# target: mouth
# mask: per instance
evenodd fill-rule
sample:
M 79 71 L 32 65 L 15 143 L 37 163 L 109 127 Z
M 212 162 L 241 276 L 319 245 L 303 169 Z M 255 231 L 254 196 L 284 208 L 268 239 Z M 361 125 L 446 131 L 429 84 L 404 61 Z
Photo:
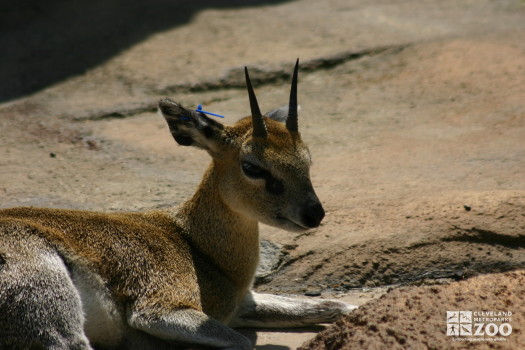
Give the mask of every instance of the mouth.
M 276 219 L 280 226 L 289 230 L 294 231 L 305 231 L 311 229 L 311 228 L 302 225 L 294 221 L 283 216 L 277 216 Z

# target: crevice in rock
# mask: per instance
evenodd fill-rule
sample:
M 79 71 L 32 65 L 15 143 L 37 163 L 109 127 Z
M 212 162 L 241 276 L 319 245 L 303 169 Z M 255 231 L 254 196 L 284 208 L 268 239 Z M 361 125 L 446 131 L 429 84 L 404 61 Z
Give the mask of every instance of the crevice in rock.
M 213 91 L 233 89 L 245 89 L 244 67 L 235 67 L 229 69 L 219 78 L 215 78 L 194 83 L 185 83 L 163 86 L 150 92 L 154 95 L 170 95 L 186 93 L 199 93 Z M 301 72 L 312 72 L 322 70 L 329 70 L 347 62 L 365 57 L 375 56 L 381 54 L 396 54 L 407 48 L 410 45 L 406 45 L 384 46 L 366 49 L 358 51 L 345 51 L 333 55 L 316 58 L 309 60 L 301 61 Z M 90 110 L 80 114 L 75 115 L 74 120 L 99 120 L 124 118 L 146 112 L 152 112 L 156 110 L 156 100 L 123 106 L 121 105 L 103 109 Z M 291 66 L 284 64 L 272 69 L 258 66 L 250 66 L 250 76 L 252 83 L 260 87 L 266 85 L 273 84 L 277 84 L 290 81 L 292 71 Z
M 313 254 L 302 277 L 304 281 L 301 285 L 293 285 L 278 277 L 286 273 L 287 269 L 291 269 L 305 257 L 296 257 L 293 261 L 289 261 L 268 279 L 262 283 L 267 290 L 283 288 L 291 292 L 300 292 L 313 286 L 326 290 L 341 292 L 356 288 L 391 285 L 411 285 L 428 284 L 441 280 L 461 280 L 482 274 L 504 272 L 524 267 L 525 235 L 506 234 L 476 227 L 466 228 L 454 225 L 449 227 L 446 234 L 426 242 L 417 242 L 405 247 L 379 243 L 372 240 L 362 245 L 349 247 L 322 259 L 317 259 L 318 254 Z M 341 269 L 330 269 L 328 265 L 338 265 Z
M 464 232 L 463 234 L 445 238 L 441 241 L 448 242 L 452 241 L 463 242 L 480 243 L 492 245 L 497 245 L 512 249 L 516 249 L 525 248 L 525 235 L 520 235 L 514 236 L 503 234 L 488 230 L 481 229 L 474 227 L 470 229 L 465 229 L 458 227 L 454 227 L 454 229 Z

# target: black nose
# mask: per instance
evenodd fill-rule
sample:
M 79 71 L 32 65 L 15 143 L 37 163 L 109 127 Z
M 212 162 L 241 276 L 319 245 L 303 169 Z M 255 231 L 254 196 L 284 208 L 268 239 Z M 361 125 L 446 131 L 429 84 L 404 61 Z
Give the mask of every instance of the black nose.
M 325 215 L 325 212 L 320 202 L 316 201 L 309 202 L 302 210 L 301 213 L 302 222 L 306 227 L 310 228 L 314 228 L 319 226 L 321 222 Z

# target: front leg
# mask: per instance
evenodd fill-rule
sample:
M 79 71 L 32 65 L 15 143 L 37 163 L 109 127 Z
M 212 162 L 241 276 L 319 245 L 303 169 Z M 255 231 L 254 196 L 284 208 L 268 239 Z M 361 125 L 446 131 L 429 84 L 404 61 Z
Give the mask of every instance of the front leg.
M 347 313 L 356 308 L 356 306 L 334 300 L 324 299 L 318 299 L 314 300 L 295 297 L 286 297 L 268 294 L 261 294 L 250 291 L 246 296 L 235 317 L 230 323 L 230 327 L 252 327 L 267 328 L 298 327 L 323 323 L 329 323 L 333 322 L 341 315 Z
M 140 330 L 160 339 L 175 343 L 181 343 L 211 347 L 232 350 L 248 350 L 254 348 L 250 340 L 227 326 L 201 312 L 191 309 L 179 309 L 172 311 L 166 311 L 158 312 L 156 309 L 149 312 L 132 312 L 128 319 L 129 325 L 133 328 Z

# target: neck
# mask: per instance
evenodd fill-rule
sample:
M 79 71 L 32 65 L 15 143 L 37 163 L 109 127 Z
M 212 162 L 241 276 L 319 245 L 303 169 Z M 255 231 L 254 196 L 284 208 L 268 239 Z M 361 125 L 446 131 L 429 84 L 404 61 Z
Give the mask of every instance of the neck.
M 228 277 L 240 290 L 249 288 L 253 279 L 258 262 L 259 254 L 259 245 L 258 224 L 256 220 L 234 211 L 224 202 L 220 195 L 218 187 L 218 176 L 215 164 L 213 162 L 206 172 L 202 181 L 194 197 L 177 209 L 176 216 L 184 228 L 185 233 L 192 244 L 196 248 L 202 253 Z

